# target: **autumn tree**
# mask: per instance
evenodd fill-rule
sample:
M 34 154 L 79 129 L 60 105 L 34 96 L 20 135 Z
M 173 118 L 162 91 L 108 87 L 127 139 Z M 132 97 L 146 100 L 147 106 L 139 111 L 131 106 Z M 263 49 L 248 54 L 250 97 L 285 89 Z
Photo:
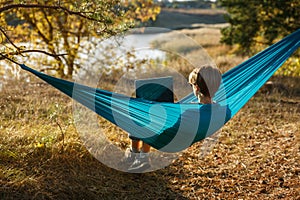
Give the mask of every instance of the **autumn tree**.
M 117 34 L 148 20 L 154 20 L 160 9 L 152 0 L 91 0 L 0 0 L 0 51 L 2 58 L 6 57 L 13 58 L 17 56 L 27 56 L 33 52 L 45 54 L 53 59 L 46 59 L 44 64 L 57 72 L 59 76 L 66 76 L 71 77 L 78 66 L 75 65 L 79 52 L 79 48 L 83 41 L 90 37 L 105 38 Z M 21 44 L 31 44 L 30 47 Z

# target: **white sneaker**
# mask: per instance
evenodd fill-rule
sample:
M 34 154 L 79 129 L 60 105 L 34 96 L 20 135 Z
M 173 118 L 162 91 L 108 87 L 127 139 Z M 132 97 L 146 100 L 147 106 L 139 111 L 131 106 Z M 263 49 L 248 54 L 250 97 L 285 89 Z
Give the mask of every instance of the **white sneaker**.
M 130 172 L 136 173 L 145 171 L 145 170 L 150 168 L 151 167 L 150 163 L 150 159 L 148 153 L 138 153 L 134 161 L 130 167 L 128 169 L 129 173 Z
M 130 148 L 127 148 L 125 152 L 124 157 L 122 158 L 120 163 L 123 164 L 127 165 L 131 165 L 139 154 L 139 151 L 138 153 L 134 153 Z

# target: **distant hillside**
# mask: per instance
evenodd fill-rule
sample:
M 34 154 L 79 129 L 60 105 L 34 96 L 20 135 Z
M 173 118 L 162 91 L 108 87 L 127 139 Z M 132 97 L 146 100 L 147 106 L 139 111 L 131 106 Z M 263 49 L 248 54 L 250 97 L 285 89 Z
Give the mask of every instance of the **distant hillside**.
M 184 1 L 180 1 L 166 0 L 162 0 L 160 1 L 161 7 L 174 8 L 196 8 L 207 9 L 218 6 L 215 2 L 208 1 L 202 0 L 193 0 L 187 1 L 189 0 Z
M 163 8 L 156 21 L 153 22 L 148 26 L 161 27 L 172 29 L 192 28 L 196 28 L 195 24 L 217 24 L 226 23 L 225 19 L 224 18 L 225 11 L 220 9 L 179 9 Z

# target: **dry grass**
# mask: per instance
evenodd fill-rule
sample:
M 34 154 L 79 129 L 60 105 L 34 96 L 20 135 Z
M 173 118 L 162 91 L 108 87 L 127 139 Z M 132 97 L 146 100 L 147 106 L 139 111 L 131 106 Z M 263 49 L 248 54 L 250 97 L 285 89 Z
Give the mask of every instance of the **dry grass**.
M 153 46 L 157 48 L 166 49 L 177 54 L 181 55 L 183 58 L 188 60 L 189 62 L 206 64 L 208 58 L 210 59 L 224 72 L 237 65 L 247 59 L 247 57 L 242 57 L 237 55 L 233 53 L 233 47 L 224 44 L 220 44 L 220 40 L 221 36 L 220 29 L 223 25 L 212 27 L 208 26 L 198 29 L 184 29 L 169 33 L 167 36 L 165 35 L 160 39 L 154 42 L 153 41 Z M 182 73 L 186 75 L 189 73 L 194 66 L 192 65 L 190 66 L 185 63 L 182 58 L 178 58 L 170 61 L 169 65 L 178 70 Z M 171 40 L 168 38 L 172 38 Z
M 0 93 L 1 122 L 0 127 L 0 199 L 181 199 L 300 199 L 300 186 L 299 182 L 300 170 L 300 89 L 300 78 L 280 77 L 273 76 L 272 80 L 274 84 L 267 85 L 258 92 L 246 105 L 215 137 L 216 143 L 206 155 L 202 155 L 203 142 L 196 143 L 185 151 L 174 163 L 163 169 L 144 174 L 128 174 L 107 167 L 91 156 L 80 139 L 74 124 L 72 116 L 72 104 L 71 100 L 48 85 L 39 81 L 30 75 L 32 82 L 18 81 L 10 82 L 2 86 Z M 192 30 L 182 30 L 201 44 L 201 43 L 224 72 L 244 59 L 230 54 L 230 47 L 220 45 L 216 41 L 220 35 L 217 29 L 202 29 L 198 31 Z M 122 133 L 118 128 L 102 121 L 103 130 Z M 209 40 L 209 34 L 213 39 Z
M 38 82 L 26 83 L 19 81 L 4 86 L 0 94 L 1 98 L 1 128 L 0 132 L 1 142 L 0 165 L 1 169 L 0 178 L 1 185 L 0 190 L 1 199 L 136 199 L 140 198 L 151 199 L 213 199 L 217 198 L 232 199 L 281 199 L 296 199 L 300 197 L 299 191 L 300 127 L 300 108 L 299 79 L 291 79 L 274 77 L 273 81 L 280 83 L 284 87 L 291 87 L 287 96 L 273 89 L 265 88 L 260 92 L 220 131 L 218 141 L 211 151 L 205 156 L 201 156 L 202 143 L 198 143 L 189 148 L 171 165 L 163 169 L 153 172 L 139 175 L 120 172 L 107 167 L 91 156 L 82 143 L 72 121 L 72 105 L 69 99 L 46 84 Z M 115 130 L 117 129 L 106 123 L 106 130 Z

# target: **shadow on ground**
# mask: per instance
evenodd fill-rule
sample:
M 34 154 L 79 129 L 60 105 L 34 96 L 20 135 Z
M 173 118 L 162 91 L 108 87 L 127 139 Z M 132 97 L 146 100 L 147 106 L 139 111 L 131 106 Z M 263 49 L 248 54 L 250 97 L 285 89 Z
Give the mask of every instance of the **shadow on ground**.
M 15 180 L 0 180 L 3 184 L 0 188 L 0 195 L 1 199 L 102 199 L 100 200 L 111 199 L 187 199 L 177 192 L 172 190 L 168 185 L 168 180 L 163 176 L 177 173 L 171 169 L 165 169 L 154 172 L 142 174 L 133 174 L 120 172 L 107 167 L 103 165 L 88 154 L 80 158 L 75 155 L 71 152 L 65 152 L 61 154 L 56 154 L 52 155 L 48 150 L 43 150 L 43 156 L 40 155 L 41 152 L 34 152 L 30 154 L 21 162 L 16 161 L 1 163 L 2 167 L 6 169 L 13 169 L 13 174 L 18 174 L 19 178 L 25 178 L 21 181 Z

